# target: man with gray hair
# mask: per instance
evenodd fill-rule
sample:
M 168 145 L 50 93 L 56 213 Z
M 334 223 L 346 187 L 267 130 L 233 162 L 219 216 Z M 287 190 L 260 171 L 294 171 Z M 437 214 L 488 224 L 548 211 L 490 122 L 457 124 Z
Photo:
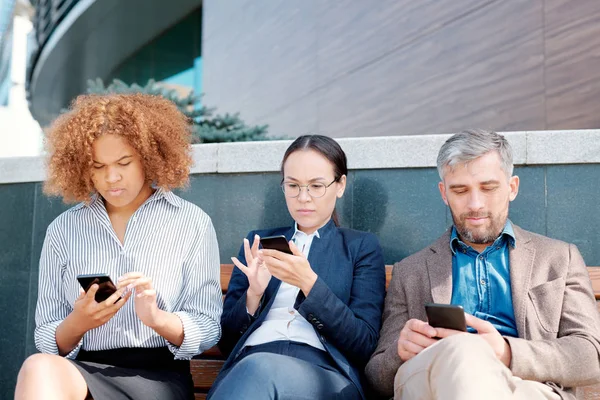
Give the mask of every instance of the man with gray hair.
M 442 199 L 452 212 L 453 226 L 432 245 L 394 265 L 393 276 L 387 293 L 379 344 L 366 368 L 366 375 L 373 388 L 383 395 L 397 399 L 574 399 L 574 388 L 600 382 L 600 318 L 585 264 L 576 246 L 523 230 L 508 220 L 509 203 L 517 197 L 520 179 L 513 175 L 512 149 L 505 138 L 494 132 L 471 129 L 452 136 L 440 149 L 437 164 L 441 180 L 439 187 Z M 454 304 L 464 308 L 468 333 L 428 324 L 425 308 L 426 303 Z

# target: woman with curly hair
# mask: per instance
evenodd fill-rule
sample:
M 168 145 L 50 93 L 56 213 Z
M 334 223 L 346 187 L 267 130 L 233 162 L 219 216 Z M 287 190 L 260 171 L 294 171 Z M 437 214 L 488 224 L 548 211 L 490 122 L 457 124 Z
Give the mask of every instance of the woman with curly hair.
M 80 203 L 57 217 L 48 228 L 40 260 L 39 290 L 36 314 L 35 344 L 42 354 L 34 354 L 25 361 L 19 374 L 15 399 L 193 399 L 193 386 L 189 369 L 189 359 L 214 345 L 220 337 L 219 323 L 222 307 L 219 279 L 219 254 L 215 232 L 210 218 L 199 208 L 175 195 L 171 190 L 186 185 L 191 164 L 189 124 L 184 115 L 168 100 L 154 96 L 134 94 L 130 95 L 91 95 L 78 97 L 70 110 L 56 120 L 47 135 L 49 162 L 45 192 L 62 196 L 65 201 Z M 84 291 L 76 278 L 82 274 L 95 275 L 106 274 L 113 278 L 113 289 L 100 298 L 105 284 L 97 281 Z

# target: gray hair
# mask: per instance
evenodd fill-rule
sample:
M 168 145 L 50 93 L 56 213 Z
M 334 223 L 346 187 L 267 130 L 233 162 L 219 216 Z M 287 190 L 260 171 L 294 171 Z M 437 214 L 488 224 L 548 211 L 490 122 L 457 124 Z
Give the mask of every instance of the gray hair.
M 501 167 L 506 174 L 508 180 L 512 176 L 513 170 L 513 158 L 512 149 L 505 137 L 493 131 L 477 129 L 465 130 L 452 136 L 444 143 L 439 152 L 437 160 L 437 168 L 440 177 L 443 181 L 444 169 L 448 165 L 451 169 L 456 165 L 474 160 L 492 151 L 497 151 L 500 157 Z

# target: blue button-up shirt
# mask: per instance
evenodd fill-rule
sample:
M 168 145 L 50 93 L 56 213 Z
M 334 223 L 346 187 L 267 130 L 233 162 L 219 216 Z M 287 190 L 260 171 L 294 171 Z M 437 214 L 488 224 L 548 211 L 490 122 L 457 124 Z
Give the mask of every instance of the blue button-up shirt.
M 489 321 L 502 335 L 516 337 L 518 336 L 515 320 L 512 299 L 510 277 L 509 246 L 515 248 L 515 238 L 511 222 L 507 221 L 503 231 L 493 244 L 485 248 L 483 252 L 479 253 L 470 246 L 461 241 L 455 228 L 453 226 L 450 244 L 453 256 L 453 286 L 451 304 L 461 305 L 465 311 L 481 319 Z M 470 333 L 475 331 L 469 328 Z

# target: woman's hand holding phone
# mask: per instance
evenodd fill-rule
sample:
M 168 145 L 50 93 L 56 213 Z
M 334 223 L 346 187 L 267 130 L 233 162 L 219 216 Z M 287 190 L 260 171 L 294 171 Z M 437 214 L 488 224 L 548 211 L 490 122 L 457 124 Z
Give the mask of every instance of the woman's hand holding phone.
M 80 295 L 75 302 L 72 315 L 80 328 L 85 332 L 98 327 L 104 324 L 114 316 L 124 305 L 130 297 L 129 293 L 122 298 L 124 290 L 118 290 L 103 301 L 99 303 L 94 299 L 99 288 L 99 284 L 93 284 L 86 293 L 83 289 L 80 289 Z
M 292 255 L 277 250 L 267 249 L 263 249 L 258 252 L 259 257 L 263 259 L 266 266 L 272 275 L 284 282 L 297 287 L 307 296 L 314 285 L 318 277 L 311 267 L 307 259 L 292 241 L 288 242 Z

